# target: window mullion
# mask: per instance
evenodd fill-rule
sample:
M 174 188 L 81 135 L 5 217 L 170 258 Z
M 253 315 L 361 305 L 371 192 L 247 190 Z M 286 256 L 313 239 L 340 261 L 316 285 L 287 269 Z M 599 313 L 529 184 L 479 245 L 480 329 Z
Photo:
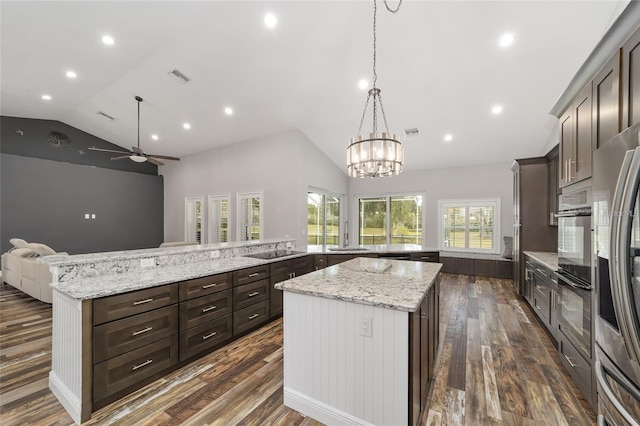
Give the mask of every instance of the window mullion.
M 386 214 L 385 218 L 386 226 L 386 244 L 391 244 L 391 198 L 390 196 L 386 198 Z
M 465 207 L 465 248 L 468 249 L 470 248 L 470 206 L 467 204 Z

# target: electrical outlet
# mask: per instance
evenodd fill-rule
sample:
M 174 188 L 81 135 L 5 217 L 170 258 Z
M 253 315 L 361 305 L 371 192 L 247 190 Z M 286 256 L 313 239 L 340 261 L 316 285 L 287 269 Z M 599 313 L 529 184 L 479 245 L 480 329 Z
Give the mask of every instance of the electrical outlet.
M 153 267 L 156 265 L 156 261 L 155 258 L 146 258 L 140 260 L 140 267 L 143 268 L 148 268 Z
M 362 336 L 371 338 L 372 336 L 372 318 L 368 317 L 362 317 L 360 321 L 360 335 Z
M 220 258 L 220 252 L 216 250 L 217 251 L 211 251 L 210 254 L 211 259 L 216 259 Z

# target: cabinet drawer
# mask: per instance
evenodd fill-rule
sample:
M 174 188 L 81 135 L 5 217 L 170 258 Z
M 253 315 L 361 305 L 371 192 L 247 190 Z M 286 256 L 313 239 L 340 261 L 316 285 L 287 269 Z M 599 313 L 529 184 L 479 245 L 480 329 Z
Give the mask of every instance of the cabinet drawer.
M 591 365 L 581 356 L 576 348 L 560 333 L 560 342 L 559 344 L 560 358 L 565 368 L 569 371 L 576 386 L 589 398 L 591 397 L 592 382 L 591 381 Z
M 93 321 L 94 325 L 100 324 L 167 306 L 178 302 L 178 288 L 177 284 L 172 284 L 116 295 L 94 300 L 93 305 L 94 314 Z
M 249 306 L 262 301 L 268 299 L 269 295 L 269 279 L 264 280 L 236 287 L 233 290 L 233 310 L 235 311 Z
M 264 301 L 233 313 L 233 332 L 234 336 L 243 333 L 264 323 L 269 319 L 269 300 Z
M 411 261 L 434 262 L 439 262 L 439 252 L 416 252 L 410 254 L 410 259 Z
M 179 283 L 179 292 L 180 300 L 182 301 L 210 294 L 228 289 L 232 287 L 232 273 L 219 274 L 186 281 Z
M 291 270 L 307 271 L 306 273 L 310 272 L 313 268 L 313 261 L 312 256 L 306 255 L 300 257 L 289 260 Z M 302 276 L 302 273 L 298 274 Z
M 291 268 L 290 267 L 289 261 L 282 261 L 278 262 L 275 262 L 270 264 L 270 274 L 271 276 L 278 275 L 286 273 L 288 274 L 289 273 Z
M 178 305 L 173 305 L 167 307 L 144 313 L 97 326 L 94 329 L 94 363 L 98 363 L 146 345 L 153 342 L 178 333 Z
M 537 283 L 534 292 L 534 309 L 536 313 L 543 321 L 546 325 L 549 321 L 549 292 L 543 290 L 541 291 L 539 286 Z
M 269 269 L 269 264 L 264 264 L 266 265 L 262 265 L 233 272 L 233 285 L 237 286 L 261 280 L 268 278 L 270 274 Z
M 314 269 L 317 270 L 325 268 L 328 266 L 327 257 L 327 255 L 326 255 L 317 254 L 313 256 L 314 260 Z
M 178 334 L 161 340 L 95 365 L 94 370 L 93 401 L 99 401 L 117 392 L 125 389 L 169 368 L 178 362 Z
M 201 352 L 211 348 L 226 341 L 232 337 L 232 315 L 228 315 L 214 320 L 192 328 L 186 331 L 180 333 L 180 361 L 185 360 Z
M 180 303 L 180 331 L 185 331 L 189 328 L 203 324 L 226 315 L 231 314 L 232 310 L 232 289 L 186 301 Z

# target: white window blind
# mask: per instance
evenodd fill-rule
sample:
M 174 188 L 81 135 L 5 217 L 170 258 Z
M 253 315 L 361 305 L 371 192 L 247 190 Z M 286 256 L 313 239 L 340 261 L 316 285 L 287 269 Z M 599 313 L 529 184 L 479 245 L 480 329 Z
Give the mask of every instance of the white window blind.
M 197 196 L 193 197 L 185 197 L 185 241 L 202 243 L 202 212 L 204 200 L 204 196 Z
M 439 246 L 442 250 L 498 253 L 500 248 L 499 199 L 492 199 L 488 200 L 453 200 L 439 201 Z
M 237 226 L 238 241 L 245 241 L 258 240 L 263 238 L 262 198 L 262 191 L 258 192 L 252 192 L 238 193 Z
M 229 195 L 209 195 L 209 243 L 217 243 L 228 242 L 228 222 Z

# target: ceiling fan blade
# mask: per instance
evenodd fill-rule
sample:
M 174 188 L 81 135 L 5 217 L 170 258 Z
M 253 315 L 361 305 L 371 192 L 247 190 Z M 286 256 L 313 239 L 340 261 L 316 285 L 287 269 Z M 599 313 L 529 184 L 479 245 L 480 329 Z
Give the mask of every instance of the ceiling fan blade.
M 161 159 L 170 160 L 180 161 L 180 159 L 176 157 L 167 156 L 161 155 L 150 154 L 146 154 L 148 158 L 149 157 L 153 157 Z
M 131 153 L 127 151 L 122 151 L 106 149 L 99 148 L 93 147 L 88 147 L 89 150 L 91 150 L 105 152 L 117 153 L 124 154 Z
M 112 157 L 111 160 L 118 160 L 125 159 L 129 158 L 129 155 L 122 155 L 124 156 Z
M 164 165 L 164 163 L 152 157 L 148 156 L 147 157 L 147 161 L 151 163 L 159 166 Z

